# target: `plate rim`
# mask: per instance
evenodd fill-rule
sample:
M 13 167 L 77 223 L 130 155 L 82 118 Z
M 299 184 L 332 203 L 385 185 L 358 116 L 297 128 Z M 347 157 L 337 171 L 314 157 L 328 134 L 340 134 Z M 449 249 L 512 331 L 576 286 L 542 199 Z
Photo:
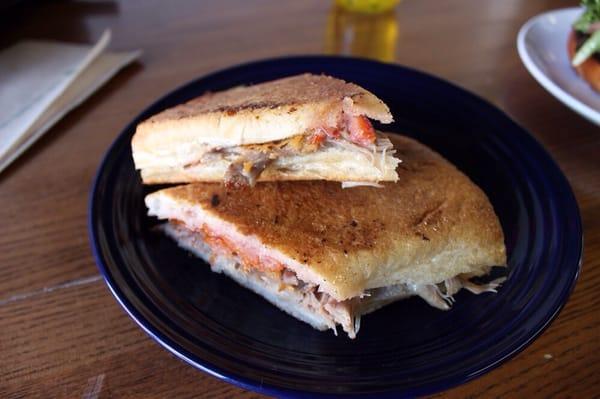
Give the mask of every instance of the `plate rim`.
M 377 395 L 378 397 L 395 398 L 410 395 L 427 395 L 447 390 L 473 380 L 495 369 L 520 353 L 545 331 L 563 309 L 571 295 L 581 273 L 583 252 L 583 234 L 580 209 L 570 183 L 555 160 L 534 136 L 502 110 L 478 95 L 440 77 L 400 64 L 389 64 L 358 57 L 318 55 L 292 55 L 254 60 L 211 71 L 179 85 L 145 107 L 119 132 L 101 158 L 90 188 L 87 210 L 88 238 L 93 257 L 100 272 L 111 293 L 129 316 L 149 336 L 172 354 L 194 367 L 216 378 L 244 389 L 267 395 L 294 397 L 329 398 L 347 397 L 347 394 L 314 392 L 304 391 L 267 384 L 241 376 L 223 369 L 207 361 L 186 355 L 186 350 L 177 343 L 173 343 L 159 331 L 154 331 L 151 323 L 129 302 L 113 279 L 98 245 L 94 210 L 99 200 L 97 196 L 98 185 L 112 153 L 128 135 L 140 120 L 145 118 L 149 111 L 181 90 L 189 86 L 243 69 L 260 67 L 261 65 L 287 61 L 301 62 L 330 60 L 361 63 L 370 67 L 400 68 L 438 84 L 442 84 L 477 102 L 481 106 L 503 118 L 538 147 L 542 155 L 556 168 L 557 176 L 567 189 L 564 193 L 573 206 L 576 217 L 574 224 L 577 231 L 578 258 L 573 277 L 560 303 L 534 333 L 504 355 L 494 359 L 486 366 L 461 378 L 455 377 L 445 378 L 434 384 L 414 388 L 408 391 L 392 390 Z M 352 396 L 368 396 L 373 395 L 368 393 L 356 394 Z
M 568 107 L 593 123 L 600 125 L 600 111 L 597 110 L 579 100 L 578 98 L 562 88 L 543 72 L 537 65 L 530 55 L 525 41 L 532 27 L 550 14 L 580 11 L 581 7 L 569 7 L 559 9 L 551 10 L 538 14 L 530 19 L 521 27 L 517 36 L 517 49 L 522 62 L 528 71 L 540 85 L 557 99 Z

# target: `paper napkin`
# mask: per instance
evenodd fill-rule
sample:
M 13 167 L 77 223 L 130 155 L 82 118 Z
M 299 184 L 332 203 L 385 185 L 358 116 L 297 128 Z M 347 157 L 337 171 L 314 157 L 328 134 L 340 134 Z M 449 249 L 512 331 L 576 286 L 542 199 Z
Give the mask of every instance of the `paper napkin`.
M 105 51 L 111 36 L 109 31 L 105 31 L 97 43 L 91 46 L 45 41 L 22 41 L 0 53 L 0 172 L 28 148 L 63 116 L 86 99 L 120 70 L 141 55 L 140 51 L 114 53 Z

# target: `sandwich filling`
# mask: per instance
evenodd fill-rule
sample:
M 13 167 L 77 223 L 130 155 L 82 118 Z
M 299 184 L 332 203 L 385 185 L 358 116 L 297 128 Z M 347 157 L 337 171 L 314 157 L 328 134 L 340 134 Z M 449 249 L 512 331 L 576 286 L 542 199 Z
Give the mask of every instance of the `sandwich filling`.
M 454 300 L 453 295 L 463 288 L 475 294 L 486 292 L 495 292 L 501 281 L 497 280 L 483 285 L 476 284 L 470 281 L 468 275 L 459 275 L 434 284 L 421 284 L 405 283 L 365 290 L 360 296 L 340 301 L 321 291 L 319 285 L 301 280 L 292 268 L 242 242 L 237 242 L 230 237 L 216 232 L 206 225 L 198 230 L 191 230 L 178 220 L 171 220 L 164 227 L 165 232 L 177 241 L 179 245 L 201 256 L 210 263 L 213 271 L 226 273 L 238 281 L 250 281 L 252 285 L 270 292 L 275 299 L 274 304 L 279 305 L 276 301 L 279 296 L 293 297 L 296 305 L 317 316 L 324 321 L 326 327 L 337 333 L 336 326 L 340 325 L 350 338 L 355 338 L 360 326 L 360 317 L 395 301 L 412 296 L 419 296 L 432 306 L 442 310 L 449 310 Z M 228 268 L 224 265 L 234 265 Z
M 285 161 L 295 156 L 313 153 L 320 150 L 337 149 L 359 153 L 370 161 L 380 172 L 382 179 L 390 170 L 394 171 L 399 161 L 393 155 L 395 151 L 391 142 L 385 135 L 376 132 L 367 117 L 363 115 L 354 116 L 343 112 L 341 119 L 337 126 L 321 126 L 305 133 L 274 142 L 227 147 L 215 147 L 204 153 L 198 160 L 184 165 L 184 169 L 193 168 L 223 160 L 229 162 L 229 166 L 225 175 L 225 184 L 230 187 L 248 186 L 254 186 L 261 173 L 268 167 L 273 167 L 282 171 L 294 165 Z

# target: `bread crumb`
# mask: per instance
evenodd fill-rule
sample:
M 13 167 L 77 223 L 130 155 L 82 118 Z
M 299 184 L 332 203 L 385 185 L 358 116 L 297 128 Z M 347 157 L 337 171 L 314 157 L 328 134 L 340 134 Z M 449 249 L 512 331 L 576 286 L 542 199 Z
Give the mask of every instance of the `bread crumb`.
M 543 355 L 544 359 L 549 360 L 553 358 L 554 357 L 550 354 L 548 353 Z

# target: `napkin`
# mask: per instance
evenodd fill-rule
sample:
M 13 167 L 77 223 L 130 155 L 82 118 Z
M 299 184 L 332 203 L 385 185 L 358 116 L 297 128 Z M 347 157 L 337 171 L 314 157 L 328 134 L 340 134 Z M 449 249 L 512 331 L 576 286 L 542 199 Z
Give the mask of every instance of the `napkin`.
M 62 117 L 86 99 L 121 69 L 139 57 L 142 51 L 120 52 L 106 52 L 111 36 L 110 31 L 106 30 L 94 46 L 80 45 L 47 41 L 22 41 L 0 53 L 0 172 L 28 148 Z

